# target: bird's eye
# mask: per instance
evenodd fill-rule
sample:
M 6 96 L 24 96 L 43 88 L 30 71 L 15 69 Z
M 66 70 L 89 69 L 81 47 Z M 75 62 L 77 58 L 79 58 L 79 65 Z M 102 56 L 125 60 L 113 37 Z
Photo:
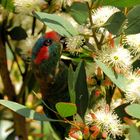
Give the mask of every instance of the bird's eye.
M 52 43 L 52 39 L 47 39 L 45 40 L 43 45 L 46 46 L 50 46 Z

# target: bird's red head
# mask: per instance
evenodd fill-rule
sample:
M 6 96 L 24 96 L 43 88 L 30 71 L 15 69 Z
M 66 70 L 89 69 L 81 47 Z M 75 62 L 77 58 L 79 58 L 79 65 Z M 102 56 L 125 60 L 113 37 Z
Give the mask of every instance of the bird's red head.
M 58 50 L 56 48 L 58 47 L 54 47 L 56 46 L 52 44 L 56 43 L 61 41 L 60 40 L 61 36 L 56 32 L 52 31 L 49 32 L 45 33 L 45 35 L 38 40 L 33 49 L 33 59 L 35 60 L 33 60 L 35 64 L 39 64 L 44 60 L 48 60 L 50 57 L 50 53 L 55 53 L 54 51 Z
M 59 42 L 61 37 L 60 36 L 57 32 L 51 31 L 46 33 L 45 34 L 45 38 L 47 38 L 51 39 L 56 42 Z

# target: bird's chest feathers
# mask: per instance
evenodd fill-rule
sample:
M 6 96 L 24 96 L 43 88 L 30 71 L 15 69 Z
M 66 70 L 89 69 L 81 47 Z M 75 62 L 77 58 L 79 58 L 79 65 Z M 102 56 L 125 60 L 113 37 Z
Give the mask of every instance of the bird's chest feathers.
M 49 51 L 48 47 L 44 46 L 43 46 L 38 53 L 35 59 L 34 60 L 35 65 L 36 64 L 40 64 L 42 61 L 47 59 L 48 61 L 49 57 Z

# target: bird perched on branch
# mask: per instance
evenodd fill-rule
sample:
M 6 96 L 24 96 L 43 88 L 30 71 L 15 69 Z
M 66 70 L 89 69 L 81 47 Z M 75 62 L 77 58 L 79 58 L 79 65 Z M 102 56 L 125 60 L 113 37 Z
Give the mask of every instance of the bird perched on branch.
M 55 104 L 58 102 L 70 102 L 70 99 L 68 91 L 67 77 L 68 73 L 67 67 L 60 59 L 62 51 L 62 45 L 60 42 L 60 38 L 61 38 L 59 34 L 53 31 L 46 33 L 45 35 L 39 38 L 32 50 L 32 67 L 36 78 L 40 86 L 40 88 L 42 95 L 43 100 L 47 105 L 50 108 L 55 111 Z M 64 136 L 66 129 L 66 125 L 68 124 L 61 124 L 57 122 L 51 122 L 53 128 L 58 129 L 60 133 L 61 138 L 64 138 Z M 58 119 L 58 115 L 49 109 L 45 107 L 44 106 L 44 110 L 47 116 L 51 117 L 53 119 Z

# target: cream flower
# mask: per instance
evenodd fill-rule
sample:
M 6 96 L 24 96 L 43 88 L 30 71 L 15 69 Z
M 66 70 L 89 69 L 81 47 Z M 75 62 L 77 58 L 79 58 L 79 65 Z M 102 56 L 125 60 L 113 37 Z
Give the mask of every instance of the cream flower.
M 140 103 L 140 75 L 138 73 L 134 72 L 135 73 L 131 73 L 128 77 L 128 83 L 125 96 L 127 101 L 130 102 L 136 102 Z
M 82 51 L 81 45 L 83 45 L 83 43 L 84 37 L 77 35 L 79 36 L 75 36 L 67 38 L 66 42 L 67 46 L 67 49 L 70 53 L 75 54 L 76 54 Z
M 27 14 L 32 14 L 30 13 L 34 10 L 39 10 L 41 5 L 45 4 L 45 1 L 43 0 L 14 0 L 14 4 L 16 9 L 16 12 Z
M 123 127 L 123 126 L 120 121 L 118 116 L 114 112 L 114 110 L 109 110 L 109 106 L 103 102 L 103 104 L 99 107 L 95 107 L 95 110 L 90 110 L 90 111 L 85 117 L 86 124 L 91 126 L 91 128 L 93 124 L 93 126 L 97 126 L 100 130 L 102 132 L 106 132 L 108 136 L 112 135 L 115 139 L 116 136 L 120 136 L 122 135 Z
M 109 6 L 105 6 L 100 8 L 99 8 L 96 10 L 94 12 L 92 16 L 93 23 L 98 27 L 102 26 L 113 14 L 119 11 L 120 10 L 115 7 Z
M 129 45 L 132 52 L 134 54 L 140 53 L 140 33 L 132 35 L 127 35 L 124 40 L 126 44 L 127 43 Z
M 95 121 L 94 119 L 96 125 L 103 131 L 107 132 L 109 136 L 110 135 L 111 135 L 115 138 L 117 136 L 121 136 L 122 134 L 122 128 L 123 128 L 121 123 L 117 115 L 118 114 L 115 114 L 112 110 L 108 111 L 106 111 L 106 108 L 101 108 L 103 109 L 98 110 L 95 112 L 94 113 L 94 114 L 96 118 Z
M 116 69 L 118 69 L 122 72 L 126 72 L 125 71 L 130 69 L 131 67 L 131 59 L 132 55 L 131 57 L 129 50 L 126 49 L 120 46 L 117 46 L 119 47 L 110 48 L 103 50 L 99 55 L 98 59 L 102 61 L 102 62 L 107 64 L 107 65 L 112 67 Z

